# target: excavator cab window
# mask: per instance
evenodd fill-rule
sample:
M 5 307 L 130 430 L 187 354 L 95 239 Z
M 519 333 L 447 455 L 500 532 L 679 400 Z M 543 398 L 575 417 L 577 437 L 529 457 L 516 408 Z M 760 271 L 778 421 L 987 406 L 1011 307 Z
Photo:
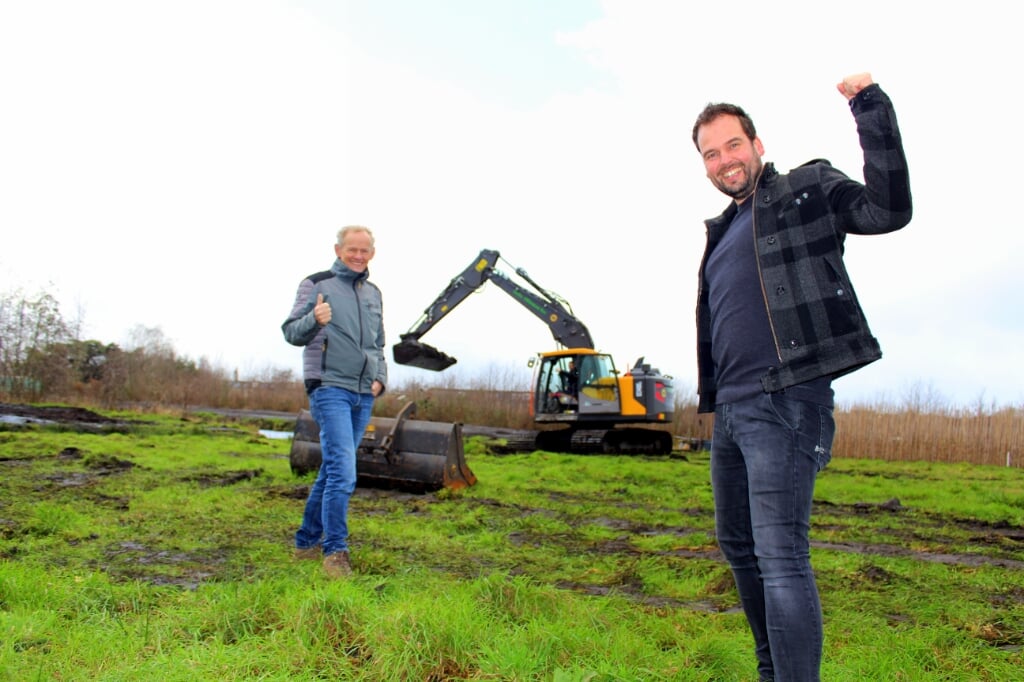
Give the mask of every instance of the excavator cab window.
M 610 356 L 602 354 L 581 354 L 552 356 L 543 358 L 537 376 L 535 403 L 537 414 L 574 414 L 580 412 L 604 413 L 617 411 L 619 402 L 617 374 Z
M 559 376 L 562 392 L 574 397 L 578 396 L 579 386 L 579 368 L 577 367 L 575 358 L 568 358 L 567 360 L 563 358 L 559 365 Z
M 544 358 L 537 374 L 536 397 L 537 412 L 546 414 L 567 413 L 573 413 L 577 411 L 579 383 L 578 379 L 579 373 L 574 356 L 555 356 Z
M 603 354 L 581 356 L 580 360 L 579 393 L 579 410 L 584 413 L 591 412 L 596 413 L 617 412 L 619 408 L 619 394 L 617 374 L 610 356 Z

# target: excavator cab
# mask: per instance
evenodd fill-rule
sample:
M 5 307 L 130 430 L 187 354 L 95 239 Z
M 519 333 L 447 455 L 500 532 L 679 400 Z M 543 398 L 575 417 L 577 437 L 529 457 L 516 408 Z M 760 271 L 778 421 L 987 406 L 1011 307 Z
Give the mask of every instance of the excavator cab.
M 610 355 L 596 352 L 591 349 L 566 349 L 540 354 L 535 373 L 534 413 L 538 421 L 576 421 L 579 415 L 614 415 L 620 413 L 620 402 L 618 374 Z

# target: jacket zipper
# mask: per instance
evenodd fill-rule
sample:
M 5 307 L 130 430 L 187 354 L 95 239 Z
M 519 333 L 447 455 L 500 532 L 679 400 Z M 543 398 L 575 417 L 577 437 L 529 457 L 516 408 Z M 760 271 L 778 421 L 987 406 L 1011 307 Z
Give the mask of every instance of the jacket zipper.
M 357 314 L 359 326 L 359 347 L 360 351 L 363 356 L 362 364 L 358 379 L 358 386 L 362 387 L 362 382 L 365 374 L 367 362 L 365 355 L 363 352 L 364 344 L 364 323 L 360 295 L 359 291 L 362 285 L 361 281 L 357 280 L 353 282 L 353 288 L 356 301 Z
M 758 279 L 774 345 L 776 350 L 776 354 L 780 364 L 783 362 L 778 338 L 771 312 L 767 294 L 764 283 L 763 272 L 761 267 L 759 249 L 758 251 L 756 208 L 756 198 L 764 168 L 763 167 L 755 184 L 755 190 L 750 194 L 750 199 L 755 202 L 751 207 L 751 212 L 752 234 L 755 259 L 758 275 Z

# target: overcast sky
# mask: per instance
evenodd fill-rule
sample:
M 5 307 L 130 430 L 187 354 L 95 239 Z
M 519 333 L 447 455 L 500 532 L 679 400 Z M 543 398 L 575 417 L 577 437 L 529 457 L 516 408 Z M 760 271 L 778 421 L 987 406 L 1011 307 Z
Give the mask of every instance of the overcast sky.
M 821 156 L 859 180 L 862 160 L 851 115 L 834 84 L 847 74 L 869 70 L 894 100 L 909 160 L 916 213 L 910 226 L 892 235 L 847 239 L 847 264 L 885 357 L 835 384 L 838 403 L 900 402 L 917 395 L 964 406 L 1024 404 L 1024 311 L 1021 268 L 1024 232 L 1015 199 L 1024 144 L 1015 122 L 1021 40 L 1009 4 L 986 0 L 949 6 L 940 12 L 874 0 L 841 6 L 810 2 L 691 3 L 635 0 L 362 0 L 4 1 L 0 3 L 0 287 L 52 291 L 89 338 L 125 344 L 134 326 L 159 327 L 179 353 L 250 377 L 276 367 L 300 370 L 300 350 L 285 343 L 280 330 L 302 276 L 331 266 L 334 233 L 342 224 L 363 223 L 375 230 L 378 251 L 369 271 L 384 293 L 388 344 L 396 342 L 449 282 L 488 247 L 564 298 L 622 370 L 641 357 L 674 377 L 683 396 L 695 393 L 694 310 L 697 268 L 705 240 L 703 220 L 720 212 L 728 200 L 709 184 L 690 138 L 691 123 L 708 100 L 734 101 L 752 113 L 768 159 L 784 170 Z M 422 339 L 460 359 L 450 371 L 459 381 L 494 372 L 529 385 L 527 358 L 555 346 L 547 327 L 495 286 L 487 285 Z M 438 375 L 392 365 L 393 382 Z

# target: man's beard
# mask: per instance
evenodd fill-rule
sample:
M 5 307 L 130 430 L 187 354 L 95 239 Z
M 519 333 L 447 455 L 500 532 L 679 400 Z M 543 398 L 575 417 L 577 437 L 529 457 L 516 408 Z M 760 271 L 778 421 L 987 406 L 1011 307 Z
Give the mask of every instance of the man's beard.
M 749 166 L 744 165 L 743 167 L 746 180 L 742 185 L 734 186 L 727 185 L 723 180 L 717 177 L 715 179 L 715 185 L 720 191 L 734 199 L 737 203 L 741 203 L 752 194 L 759 176 L 763 167 L 763 164 L 760 158 L 756 158 Z

